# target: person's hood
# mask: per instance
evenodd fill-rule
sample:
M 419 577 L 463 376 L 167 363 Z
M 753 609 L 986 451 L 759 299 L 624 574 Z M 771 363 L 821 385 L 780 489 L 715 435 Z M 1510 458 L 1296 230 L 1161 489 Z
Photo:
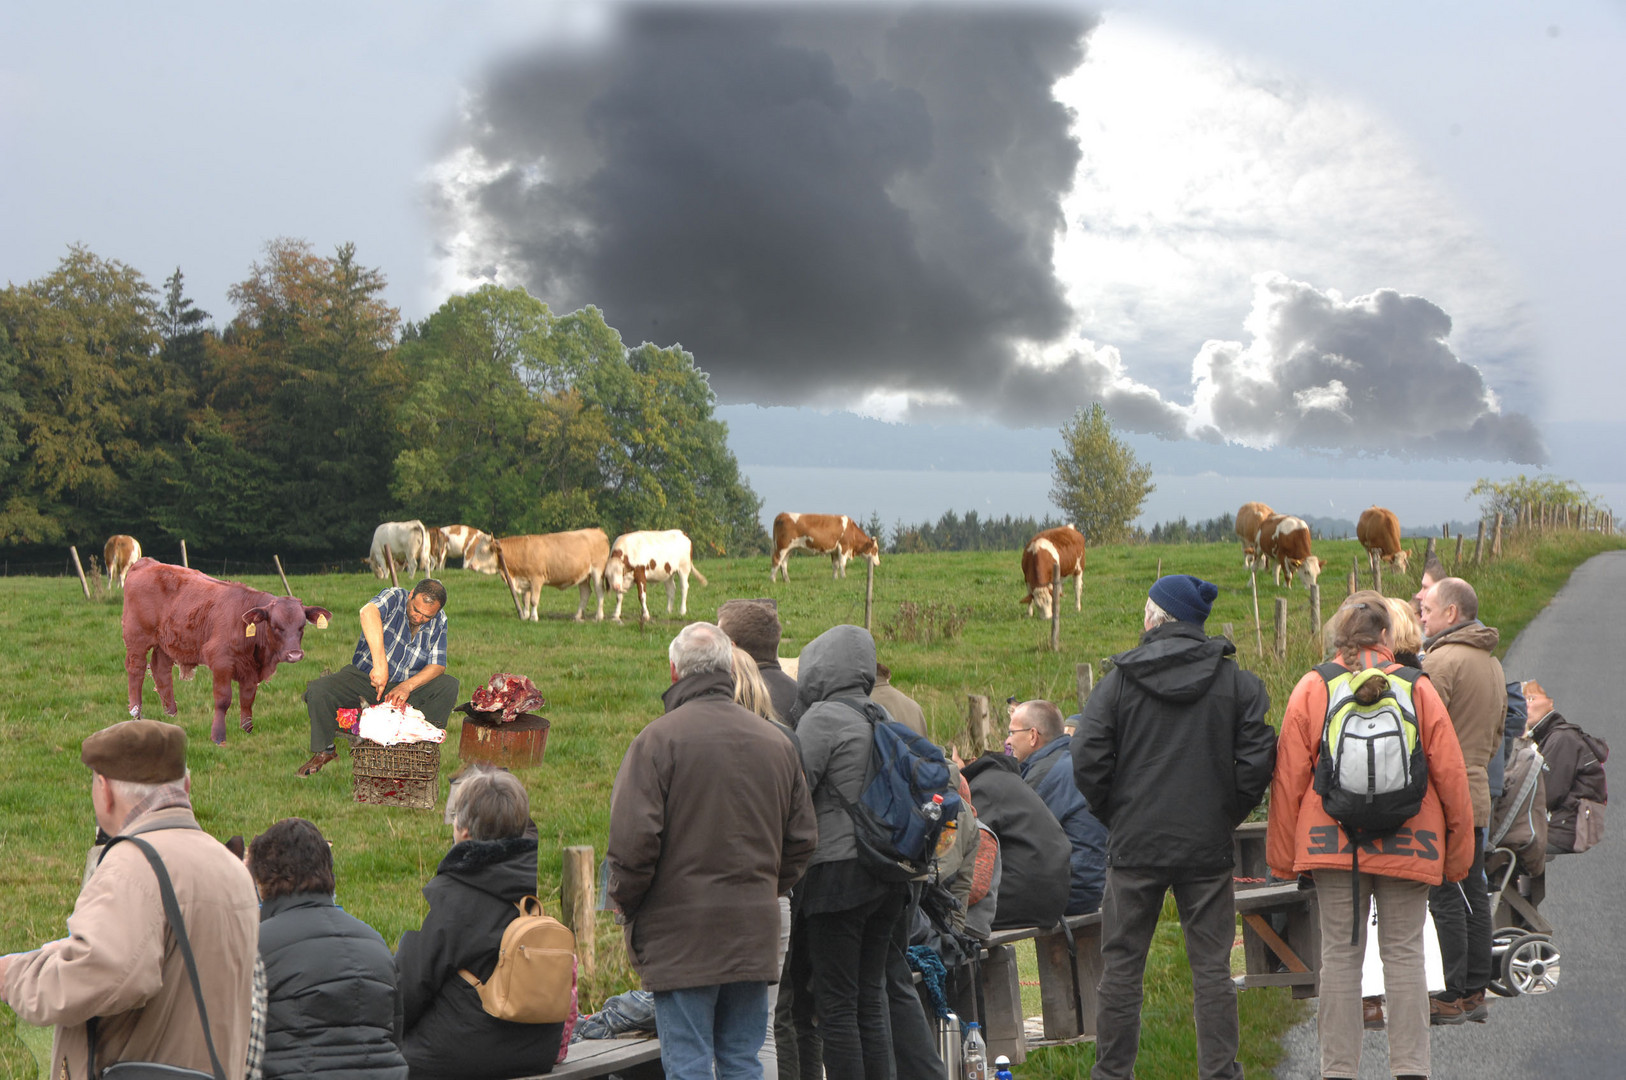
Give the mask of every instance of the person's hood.
M 718 671 L 714 670 L 691 674 L 671 684 L 661 696 L 668 713 L 689 701 L 704 697 L 720 698 L 732 701 L 735 687 L 732 671 Z
M 1539 744 L 1556 728 L 1565 727 L 1573 731 L 1580 737 L 1600 763 L 1606 763 L 1609 755 L 1609 749 L 1605 741 L 1595 737 L 1564 718 L 1555 708 L 1528 730 L 1527 735 Z
M 1020 765 L 1013 756 L 997 753 L 986 753 L 974 760 L 965 764 L 962 774 L 969 783 L 983 772 L 996 769 L 1006 771 L 1019 777 L 1021 773 Z
M 814 638 L 801 652 L 797 680 L 799 702 L 805 706 L 837 697 L 869 694 L 874 685 L 876 672 L 876 646 L 869 632 L 858 626 L 839 625 Z
M 437 872 L 505 900 L 535 893 L 537 886 L 537 836 L 530 835 L 492 840 L 467 840 L 455 844 L 442 859 Z
M 1200 625 L 1176 620 L 1143 633 L 1141 645 L 1112 658 L 1115 670 L 1154 697 L 1175 702 L 1189 702 L 1203 696 L 1218 676 L 1222 664 L 1235 653 L 1234 644 L 1222 637 L 1208 637 Z
M 1499 641 L 1499 630 L 1486 626 L 1477 619 L 1471 621 L 1457 624 L 1426 640 L 1424 644 L 1425 651 L 1447 644 L 1459 644 L 1489 652 L 1495 649 Z

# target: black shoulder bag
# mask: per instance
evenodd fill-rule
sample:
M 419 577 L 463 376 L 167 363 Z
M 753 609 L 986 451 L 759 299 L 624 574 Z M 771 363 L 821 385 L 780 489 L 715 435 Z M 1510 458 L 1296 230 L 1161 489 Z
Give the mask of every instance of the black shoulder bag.
M 158 881 L 165 913 L 185 962 L 194 994 L 213 1068 L 213 1073 L 153 1062 L 119 1062 L 108 1066 L 98 1074 L 96 1067 L 97 1017 L 87 1022 L 88 1048 L 88 1077 L 93 1080 L 100 1076 L 102 1080 L 227 1080 L 226 1073 L 218 1057 L 213 1041 L 197 968 L 176 895 L 165 865 L 157 852 L 149 843 L 134 836 L 118 836 L 112 838 L 103 850 L 101 858 L 117 843 L 128 841 L 141 849 L 153 869 Z

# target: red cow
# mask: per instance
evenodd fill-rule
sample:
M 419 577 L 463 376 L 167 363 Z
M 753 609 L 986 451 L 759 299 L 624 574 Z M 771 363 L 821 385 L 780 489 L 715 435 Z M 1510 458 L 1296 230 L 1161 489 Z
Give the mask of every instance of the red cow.
M 1046 530 L 1035 536 L 1023 550 L 1022 569 L 1028 592 L 1020 603 L 1027 605 L 1027 615 L 1032 616 L 1034 602 L 1038 603 L 1042 616 L 1051 617 L 1051 590 L 1059 566 L 1061 579 L 1071 576 L 1075 578 L 1075 610 L 1082 611 L 1082 574 L 1085 558 L 1085 538 L 1072 524 L 1062 527 Z
M 333 615 L 327 609 L 305 605 L 296 598 L 280 598 L 239 583 L 218 580 L 198 571 L 140 558 L 127 575 L 122 623 L 131 716 L 139 716 L 149 653 L 153 680 L 167 716 L 176 716 L 172 666 L 179 664 L 185 680 L 200 663 L 212 672 L 215 705 L 211 737 L 218 745 L 226 739 L 225 716 L 232 699 L 232 682 L 239 683 L 240 728 L 252 732 L 252 707 L 259 683 L 271 678 L 279 663 L 295 663 L 303 658 L 302 637 L 307 622 L 324 629 Z
M 1410 554 L 1401 546 L 1401 531 L 1397 516 L 1386 508 L 1373 506 L 1362 512 L 1357 525 L 1357 539 L 1373 555 L 1379 556 L 1400 572 L 1405 574 Z
M 775 517 L 773 525 L 774 553 L 770 566 L 770 582 L 782 572 L 788 582 L 788 559 L 791 551 L 800 548 L 815 554 L 830 554 L 834 577 L 845 577 L 846 564 L 852 558 L 861 557 L 878 567 L 880 556 L 877 541 L 866 534 L 846 515 L 840 515 L 782 512 Z
M 1287 586 L 1291 588 L 1295 574 L 1302 571 L 1307 580 L 1307 586 L 1316 582 L 1322 565 L 1320 559 L 1311 554 L 1311 532 L 1306 522 L 1296 517 L 1273 514 L 1262 523 L 1259 532 L 1259 552 L 1265 566 L 1274 561 L 1273 580 L 1280 585 L 1282 573 L 1285 569 Z
M 1242 542 L 1245 568 L 1253 569 L 1258 561 L 1259 547 L 1259 529 L 1263 522 L 1274 514 L 1273 508 L 1262 502 L 1247 502 L 1241 507 L 1236 515 L 1235 532 Z

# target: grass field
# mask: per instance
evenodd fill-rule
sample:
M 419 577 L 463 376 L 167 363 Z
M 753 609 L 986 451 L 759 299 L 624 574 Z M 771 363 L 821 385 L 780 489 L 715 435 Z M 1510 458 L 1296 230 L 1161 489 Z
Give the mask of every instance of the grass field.
M 1256 650 L 1248 579 L 1235 544 L 1107 547 L 1088 554 L 1083 615 L 1064 605 L 1061 652 L 1048 652 L 1048 623 L 1024 618 L 1016 552 L 886 555 L 876 575 L 874 620 L 881 656 L 894 669 L 894 682 L 919 700 L 940 743 L 962 737 L 967 695 L 1048 697 L 1073 707 L 1076 662 L 1094 662 L 1136 644 L 1146 590 L 1158 570 L 1195 573 L 1222 585 L 1209 630 L 1234 623 L 1241 661 L 1266 679 L 1277 723 L 1291 685 L 1319 656 L 1310 642 L 1307 592 L 1259 582 L 1266 655 Z M 85 601 L 73 579 L 0 579 L 0 798 L 0 953 L 26 949 L 62 934 L 94 827 L 78 747 L 85 735 L 125 716 L 126 692 L 117 598 Z M 295 595 L 337 613 L 330 630 L 307 629 L 303 663 L 282 667 L 257 698 L 255 733 L 243 736 L 231 722 L 227 745 L 216 749 L 207 738 L 212 709 L 208 674 L 178 685 L 179 721 L 189 731 L 197 817 L 212 834 L 250 838 L 281 817 L 299 815 L 315 821 L 333 843 L 340 903 L 394 943 L 427 909 L 420 892 L 451 840 L 439 813 L 356 804 L 350 798 L 350 767 L 344 757 L 312 779 L 293 774 L 307 755 L 308 725 L 299 696 L 307 680 L 349 662 L 358 632 L 354 613 L 378 588 L 371 576 L 295 577 Z M 452 673 L 464 683 L 462 697 L 497 670 L 529 674 L 547 697 L 550 731 L 545 764 L 522 772 L 541 834 L 541 890 L 550 910 L 557 912 L 561 849 L 581 843 L 603 852 L 612 780 L 627 743 L 660 709 L 659 695 L 667 684 L 666 645 L 680 623 L 663 615 L 651 624 L 574 624 L 575 592 L 546 594 L 540 624 L 521 624 L 498 580 L 457 569 L 446 571 Z M 835 582 L 824 560 L 792 559 L 793 581 L 768 584 L 765 558 L 703 562 L 710 586 L 691 590 L 690 616 L 709 619 L 728 597 L 774 596 L 787 630 L 781 652 L 789 657 L 831 624 L 863 621 L 863 564 Z M 1505 559 L 1463 573 L 1479 587 L 1486 621 L 1502 628 L 1504 646 L 1540 610 L 1582 560 L 1620 539 L 1567 534 L 1509 542 Z M 1176 927 L 1165 921 L 1149 975 L 1141 1077 L 1189 1076 L 1194 1070 L 1189 987 Z M 1244 1063 L 1250 1072 L 1274 1063 L 1279 1033 L 1302 1013 L 1282 990 L 1243 994 Z M 605 919 L 598 934 L 599 968 L 583 987 L 584 1006 L 633 983 L 616 931 Z M 1086 1046 L 1038 1051 L 1023 1077 L 1079 1076 L 1093 1052 Z M 1353 541 L 1317 544 L 1326 560 L 1324 615 L 1334 610 L 1357 545 Z M 18 1078 L 33 1076 L 31 1056 L 18 1044 L 12 1014 L 0 1007 L 0 1071 Z M 1285 662 L 1271 656 L 1271 610 L 1277 596 L 1289 599 L 1292 646 Z M 914 627 L 964 620 L 952 639 L 905 640 L 903 604 L 915 605 Z M 456 716 L 443 753 L 442 781 L 458 767 Z M 1386 592 L 1409 596 L 1416 578 L 1389 579 Z M 144 700 L 149 715 L 160 711 L 149 679 Z M 276 578 L 251 578 L 249 583 L 280 593 Z

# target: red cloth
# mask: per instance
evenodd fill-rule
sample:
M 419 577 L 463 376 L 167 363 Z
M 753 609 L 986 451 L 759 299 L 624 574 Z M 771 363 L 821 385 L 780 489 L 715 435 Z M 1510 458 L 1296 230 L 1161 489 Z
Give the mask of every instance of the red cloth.
M 493 717 L 498 723 L 512 723 L 520 714 L 530 712 L 545 705 L 545 699 L 527 676 L 504 673 L 496 673 L 486 685 L 474 691 L 471 703 L 474 709 L 486 714 L 501 714 Z

